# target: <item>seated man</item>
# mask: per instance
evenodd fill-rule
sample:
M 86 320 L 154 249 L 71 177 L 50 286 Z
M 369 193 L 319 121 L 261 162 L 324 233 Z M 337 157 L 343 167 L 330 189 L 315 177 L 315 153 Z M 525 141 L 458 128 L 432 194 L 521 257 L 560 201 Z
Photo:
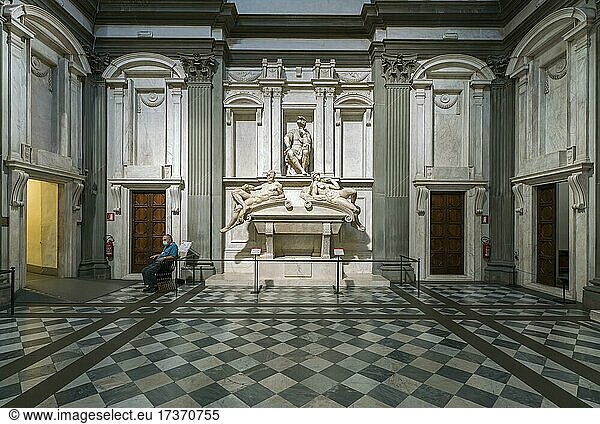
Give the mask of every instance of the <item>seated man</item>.
M 159 269 L 163 261 L 168 260 L 175 260 L 178 255 L 178 248 L 176 243 L 174 243 L 170 234 L 167 234 L 162 237 L 163 251 L 159 254 L 154 255 L 149 258 L 153 260 L 153 262 L 141 270 L 145 286 L 147 287 L 142 291 L 147 292 L 154 292 L 157 290 L 156 273 Z

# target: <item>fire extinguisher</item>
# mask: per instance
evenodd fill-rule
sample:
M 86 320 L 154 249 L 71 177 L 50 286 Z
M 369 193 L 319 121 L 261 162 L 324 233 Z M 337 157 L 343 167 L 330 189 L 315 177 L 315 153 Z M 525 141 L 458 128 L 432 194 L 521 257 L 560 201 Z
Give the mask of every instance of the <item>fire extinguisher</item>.
M 491 243 L 489 238 L 487 237 L 483 237 L 481 238 L 482 244 L 482 253 L 483 259 L 488 260 L 491 258 Z
M 110 261 L 112 261 L 114 256 L 114 240 L 113 236 L 109 234 L 104 237 L 105 243 L 104 241 L 104 246 L 105 258 Z

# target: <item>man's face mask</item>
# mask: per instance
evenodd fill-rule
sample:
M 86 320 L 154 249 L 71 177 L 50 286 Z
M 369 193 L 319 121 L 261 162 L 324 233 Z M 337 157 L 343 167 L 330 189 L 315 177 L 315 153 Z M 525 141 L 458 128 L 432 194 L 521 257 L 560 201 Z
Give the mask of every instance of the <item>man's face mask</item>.
M 167 246 L 169 244 L 168 241 L 163 240 L 162 242 L 163 246 Z

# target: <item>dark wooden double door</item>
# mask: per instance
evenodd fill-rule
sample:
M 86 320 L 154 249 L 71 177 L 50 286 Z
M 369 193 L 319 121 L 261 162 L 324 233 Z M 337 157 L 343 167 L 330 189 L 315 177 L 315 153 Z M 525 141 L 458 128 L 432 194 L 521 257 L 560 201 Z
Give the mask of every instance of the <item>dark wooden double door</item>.
M 439 275 L 443 274 L 452 275 L 464 275 L 464 192 L 431 192 L 430 237 L 430 273 L 433 275 Z
M 165 192 L 151 192 L 145 191 L 143 192 L 133 192 L 132 197 L 133 220 L 132 225 L 132 233 L 131 272 L 140 272 L 144 267 L 150 263 L 149 256 L 162 252 L 162 238 L 166 231 L 166 199 Z
M 556 257 L 557 248 L 556 243 L 556 215 L 557 201 L 556 184 L 537 187 L 537 283 L 545 285 L 556 286 L 556 270 L 557 266 Z

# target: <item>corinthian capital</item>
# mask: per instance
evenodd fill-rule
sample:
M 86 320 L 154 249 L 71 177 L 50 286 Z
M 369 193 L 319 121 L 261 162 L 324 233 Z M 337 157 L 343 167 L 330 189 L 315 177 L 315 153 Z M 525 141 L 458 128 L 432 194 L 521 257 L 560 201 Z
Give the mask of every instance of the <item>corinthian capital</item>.
M 217 63 L 213 54 L 206 54 L 195 53 L 191 54 L 180 54 L 180 60 L 186 74 L 186 82 L 210 82 L 217 66 Z
M 415 71 L 419 65 L 416 59 L 416 55 L 408 56 L 401 54 L 392 55 L 384 53 L 382 56 L 382 66 L 383 76 L 387 83 L 411 83 Z

